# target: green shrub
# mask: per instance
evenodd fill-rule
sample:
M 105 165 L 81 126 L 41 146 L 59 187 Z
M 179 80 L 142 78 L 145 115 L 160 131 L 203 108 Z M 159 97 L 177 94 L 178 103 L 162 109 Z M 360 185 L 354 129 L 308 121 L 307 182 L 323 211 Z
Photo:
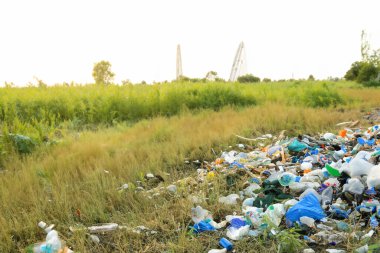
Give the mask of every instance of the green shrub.
M 335 107 L 339 104 L 343 104 L 344 102 L 343 98 L 339 95 L 337 91 L 330 88 L 326 85 L 321 85 L 323 86 L 315 87 L 311 88 L 305 91 L 304 98 L 304 102 L 307 106 L 314 107 L 328 107 L 332 106 Z
M 252 75 L 253 74 L 248 74 L 238 77 L 237 81 L 240 83 L 253 83 L 260 82 L 260 78 Z
M 380 80 L 369 80 L 371 81 L 363 82 L 362 84 L 363 86 L 368 87 L 380 87 Z
M 36 142 L 29 137 L 27 136 L 16 134 L 9 134 L 9 137 L 10 139 L 13 143 L 17 151 L 21 154 L 28 154 L 32 152 L 36 145 Z

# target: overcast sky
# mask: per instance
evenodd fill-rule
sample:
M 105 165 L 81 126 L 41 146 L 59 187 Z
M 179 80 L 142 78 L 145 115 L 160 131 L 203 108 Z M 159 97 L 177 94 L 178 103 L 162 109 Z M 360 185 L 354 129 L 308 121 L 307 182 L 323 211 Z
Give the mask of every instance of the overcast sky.
M 262 78 L 267 77 L 274 79 L 291 78 L 306 78 L 311 73 L 317 78 L 342 77 L 353 61 L 360 60 L 360 32 L 365 29 L 370 36 L 370 42 L 373 48 L 380 48 L 380 1 L 374 0 L 240 0 L 93 0 L 0 0 L 0 83 L 7 81 L 22 85 L 33 80 L 33 75 L 50 84 L 73 81 L 83 83 L 92 82 L 92 68 L 94 63 L 101 60 L 107 60 L 111 62 L 116 82 L 127 79 L 134 82 L 171 80 L 175 78 L 176 45 L 180 43 L 182 50 L 183 74 L 190 77 L 204 77 L 208 71 L 214 70 L 223 78 L 228 79 L 237 47 L 242 40 L 246 45 L 247 71 Z

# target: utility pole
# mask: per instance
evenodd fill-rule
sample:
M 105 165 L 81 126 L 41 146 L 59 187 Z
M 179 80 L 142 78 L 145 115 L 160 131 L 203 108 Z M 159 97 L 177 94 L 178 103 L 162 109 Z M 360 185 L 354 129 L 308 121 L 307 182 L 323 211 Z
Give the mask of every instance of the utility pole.
M 181 50 L 179 43 L 177 46 L 176 66 L 176 80 L 178 80 L 183 76 L 182 67 Z
M 245 51 L 245 47 L 243 42 L 241 42 L 236 53 L 230 75 L 229 81 L 233 82 L 237 81 L 237 79 L 238 77 L 243 75 L 246 74 L 246 66 Z

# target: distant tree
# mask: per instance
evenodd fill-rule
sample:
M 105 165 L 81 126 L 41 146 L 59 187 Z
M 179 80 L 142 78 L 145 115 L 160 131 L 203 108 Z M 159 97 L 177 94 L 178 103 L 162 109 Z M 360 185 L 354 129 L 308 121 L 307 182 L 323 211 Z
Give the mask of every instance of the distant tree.
M 315 80 L 314 76 L 310 74 L 307 80 L 310 81 L 315 81 Z
M 269 78 L 265 78 L 261 81 L 266 82 L 271 82 L 273 81 Z
M 215 80 L 217 82 L 226 82 L 226 80 L 222 78 L 216 77 Z
M 356 81 L 360 83 L 367 82 L 371 80 L 373 80 L 377 78 L 379 73 L 379 68 L 374 65 L 373 63 L 367 62 L 363 64 L 359 71 Z
M 380 65 L 380 49 L 375 50 L 371 49 L 370 43 L 369 43 L 366 32 L 363 30 L 362 29 L 361 38 L 361 51 L 362 61 L 365 62 L 372 63 L 377 67 L 379 67 Z
M 34 83 L 30 81 L 26 84 L 26 87 L 30 88 L 35 87 L 36 87 Z
M 361 34 L 361 52 L 362 60 L 353 63 L 350 68 L 346 73 L 344 77 L 347 80 L 356 81 L 360 83 L 363 83 L 372 81 L 377 82 L 380 75 L 380 49 L 375 50 L 371 50 L 371 47 L 368 41 L 366 32 L 363 30 Z
M 128 79 L 123 80 L 121 81 L 122 85 L 129 85 L 133 83 Z
M 37 86 L 39 88 L 46 88 L 47 86 L 47 84 L 42 80 L 36 77 L 33 78 L 36 80 Z
M 208 81 L 214 81 L 218 78 L 217 76 L 217 72 L 215 71 L 210 71 L 206 74 L 205 79 Z
M 327 77 L 328 82 L 329 81 L 332 81 L 337 82 L 341 80 L 339 77 L 336 77 L 331 76 Z
M 4 87 L 7 88 L 11 88 L 15 87 L 15 84 L 12 82 L 6 82 L 5 80 Z
M 182 76 L 178 79 L 180 80 L 174 80 L 174 82 L 189 82 L 193 83 L 206 82 L 206 78 L 191 78 L 186 76 Z
M 351 67 L 346 73 L 344 77 L 346 80 L 355 81 L 357 78 L 359 74 L 359 72 L 362 67 L 364 63 L 365 62 L 359 61 L 355 61 L 357 62 L 352 63 Z
M 251 83 L 260 82 L 260 78 L 252 75 L 253 74 L 248 74 L 238 77 L 237 81 L 240 83 Z
M 96 84 L 100 84 L 105 85 L 111 84 L 112 81 L 115 75 L 111 70 L 111 63 L 104 60 L 94 64 L 92 75 L 94 79 Z

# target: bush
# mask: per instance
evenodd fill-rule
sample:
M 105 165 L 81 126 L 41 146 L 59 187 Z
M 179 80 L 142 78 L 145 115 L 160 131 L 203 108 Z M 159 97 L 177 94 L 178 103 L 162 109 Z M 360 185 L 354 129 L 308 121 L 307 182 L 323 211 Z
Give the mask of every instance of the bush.
M 271 82 L 273 81 L 269 78 L 265 78 L 261 81 L 266 82 Z
M 9 134 L 9 137 L 12 141 L 17 151 L 21 154 L 27 154 L 32 152 L 36 145 L 35 141 L 33 141 L 30 137 L 22 135 L 16 134 Z
M 240 83 L 251 83 L 260 82 L 260 78 L 252 75 L 253 74 L 248 74 L 238 77 L 237 81 Z
M 380 80 L 369 80 L 371 81 L 365 82 L 364 81 L 363 86 L 368 87 L 380 87 Z
M 325 107 L 336 106 L 339 104 L 343 104 L 344 102 L 343 98 L 339 95 L 337 91 L 330 89 L 327 85 L 323 85 L 323 86 L 312 88 L 305 92 L 304 98 L 304 102 L 307 106 L 314 107 Z

